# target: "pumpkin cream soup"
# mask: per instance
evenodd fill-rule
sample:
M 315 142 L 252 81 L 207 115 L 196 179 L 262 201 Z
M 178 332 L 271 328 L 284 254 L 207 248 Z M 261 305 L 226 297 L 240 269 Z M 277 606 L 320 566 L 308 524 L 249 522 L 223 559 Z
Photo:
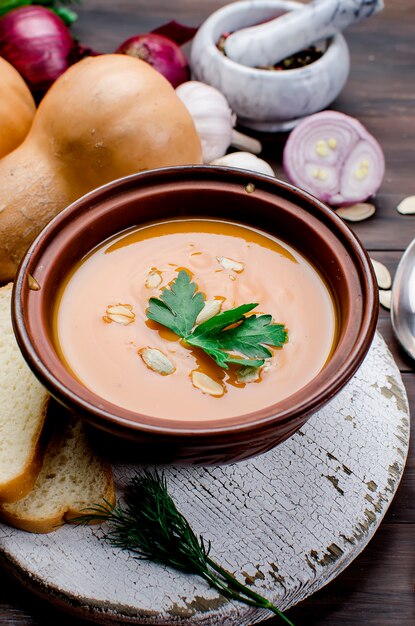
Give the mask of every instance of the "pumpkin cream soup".
M 121 233 L 100 245 L 77 264 L 60 287 L 53 314 L 53 333 L 58 354 L 70 371 L 90 390 L 114 404 L 149 416 L 187 420 L 228 418 L 267 407 L 292 394 L 308 383 L 324 366 L 334 345 L 336 330 L 335 308 L 329 290 L 317 271 L 300 253 L 285 243 L 259 230 L 225 221 L 190 219 L 151 224 Z

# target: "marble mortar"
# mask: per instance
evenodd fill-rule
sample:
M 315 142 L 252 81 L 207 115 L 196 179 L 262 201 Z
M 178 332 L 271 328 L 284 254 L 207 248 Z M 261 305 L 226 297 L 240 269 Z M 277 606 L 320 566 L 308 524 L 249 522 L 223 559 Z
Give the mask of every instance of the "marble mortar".
M 345 84 L 348 77 L 350 66 L 349 50 L 343 35 L 339 32 L 326 42 L 318 42 L 326 50 L 321 58 L 309 65 L 298 69 L 279 71 L 262 70 L 241 65 L 224 56 L 218 49 L 216 45 L 222 34 L 259 23 L 289 11 L 301 9 L 304 5 L 290 0 L 243 0 L 226 6 L 213 13 L 200 27 L 194 39 L 191 51 L 191 67 L 194 78 L 214 86 L 224 94 L 238 119 L 238 123 L 246 127 L 261 131 L 287 131 L 292 129 L 302 118 L 325 108 L 338 96 Z

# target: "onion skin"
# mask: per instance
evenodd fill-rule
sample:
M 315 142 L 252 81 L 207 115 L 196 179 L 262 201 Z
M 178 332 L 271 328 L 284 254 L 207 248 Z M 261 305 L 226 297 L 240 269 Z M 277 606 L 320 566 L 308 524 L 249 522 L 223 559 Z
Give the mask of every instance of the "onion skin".
M 178 22 L 173 20 L 151 31 L 152 33 L 161 35 L 173 41 L 180 46 L 186 43 L 192 39 L 197 32 L 198 28 L 194 27 L 189 27 Z
M 43 95 L 52 84 L 73 62 L 72 56 L 76 48 L 70 32 L 61 19 L 53 12 L 41 6 L 34 5 L 23 7 L 10 11 L 0 19 L 0 55 L 15 67 L 26 81 L 33 94 L 38 97 Z
M 174 88 L 183 83 L 190 80 L 190 70 L 187 59 L 180 47 L 173 41 L 162 35 L 154 33 L 148 33 L 131 37 L 119 46 L 116 53 L 129 55 L 140 59 L 148 63 L 168 80 L 172 84 Z

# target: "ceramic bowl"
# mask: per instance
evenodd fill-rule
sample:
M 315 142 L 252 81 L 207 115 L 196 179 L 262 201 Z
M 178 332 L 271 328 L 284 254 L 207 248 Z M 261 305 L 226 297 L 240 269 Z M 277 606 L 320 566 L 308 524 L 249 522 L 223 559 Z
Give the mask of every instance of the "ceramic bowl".
M 216 45 L 222 34 L 259 23 L 263 21 L 302 7 L 302 3 L 280 0 L 244 0 L 226 6 L 213 13 L 200 27 L 194 39 L 191 51 L 191 65 L 194 78 L 214 86 L 224 94 L 236 115 L 241 125 L 261 131 L 286 131 L 292 129 L 302 118 L 325 108 L 338 96 L 345 84 L 349 73 L 350 63 L 348 47 L 343 36 L 339 32 L 330 40 L 321 44 L 325 50 L 322 57 L 304 68 L 282 71 L 271 71 L 252 68 L 239 64 L 224 56 L 218 49 Z
M 17 339 L 26 360 L 38 378 L 59 401 L 100 429 L 114 436 L 129 438 L 148 452 L 154 461 L 211 464 L 231 462 L 264 452 L 289 437 L 305 423 L 308 417 L 342 389 L 362 362 L 374 336 L 377 314 L 377 289 L 370 261 L 356 237 L 330 208 L 307 193 L 274 178 L 239 170 L 209 166 L 189 166 L 148 171 L 113 182 L 90 193 L 69 206 L 48 224 L 35 241 L 21 263 L 13 291 L 13 319 Z M 58 287 L 73 265 L 94 247 L 114 234 L 138 224 L 184 216 L 227 219 L 256 227 L 275 235 L 303 253 L 322 274 L 332 293 L 338 314 L 338 339 L 329 361 L 313 380 L 291 396 L 265 409 L 208 423 L 198 420 L 182 422 L 143 415 L 118 407 L 91 392 L 73 377 L 60 360 L 52 340 L 51 309 Z

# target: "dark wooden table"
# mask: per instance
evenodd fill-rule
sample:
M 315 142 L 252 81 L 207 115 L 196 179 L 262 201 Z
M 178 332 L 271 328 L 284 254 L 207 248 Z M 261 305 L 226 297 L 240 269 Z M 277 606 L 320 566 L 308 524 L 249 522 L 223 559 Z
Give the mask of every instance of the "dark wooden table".
M 384 182 L 375 200 L 377 211 L 374 217 L 353 227 L 373 258 L 384 262 L 393 273 L 404 249 L 415 236 L 415 216 L 402 216 L 396 212 L 397 203 L 406 196 L 415 194 L 415 0 L 386 0 L 387 5 L 383 13 L 347 31 L 346 36 L 351 49 L 352 63 L 351 75 L 345 89 L 332 107 L 356 117 L 377 137 L 385 152 L 387 165 Z M 415 472 L 414 452 L 412 448 L 400 487 L 377 533 L 363 553 L 337 578 L 323 589 L 288 612 L 288 616 L 296 625 L 343 626 L 413 626 L 415 619 L 414 569 L 415 561 Z M 173 18 L 189 25 L 198 25 L 214 10 L 227 2 L 221 0 L 84 0 L 83 7 L 79 9 L 79 20 L 74 30 L 83 43 L 105 52 L 113 51 L 124 39 L 139 32 L 145 32 Z M 86 623 L 59 612 L 31 595 L 4 573 L 0 573 L 0 623 L 25 626 L 52 624 L 79 626 Z M 380 310 L 379 326 L 401 370 L 411 407 L 415 400 L 414 364 L 401 350 L 393 337 L 388 311 Z M 261 136 L 264 144 L 264 158 L 271 160 L 282 178 L 281 153 L 285 137 L 277 135 Z M 275 618 L 264 623 L 271 626 L 279 623 Z

